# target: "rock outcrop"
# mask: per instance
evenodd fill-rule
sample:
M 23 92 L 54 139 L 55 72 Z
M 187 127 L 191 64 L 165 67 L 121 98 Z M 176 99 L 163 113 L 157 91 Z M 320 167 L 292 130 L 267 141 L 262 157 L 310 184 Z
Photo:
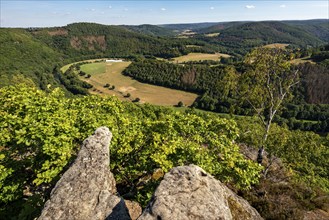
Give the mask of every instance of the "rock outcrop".
M 65 172 L 52 191 L 50 198 L 46 203 L 39 219 L 40 220 L 102 220 L 106 219 L 111 220 L 124 220 L 128 219 L 151 220 L 168 220 L 177 219 L 181 220 L 202 219 L 209 220 L 216 219 L 224 219 L 222 220 L 234 219 L 255 220 L 262 219 L 255 209 L 250 206 L 249 203 L 235 194 L 223 184 L 214 178 L 199 167 L 192 165 L 173 168 L 170 172 L 165 175 L 148 206 L 141 216 L 141 209 L 138 203 L 129 201 L 125 201 L 117 195 L 115 181 L 113 175 L 109 169 L 109 151 L 108 149 L 112 135 L 108 128 L 101 127 L 96 130 L 94 135 L 91 136 L 84 141 L 80 151 L 73 165 Z
M 39 220 L 62 219 L 72 220 L 74 219 L 85 220 L 123 219 L 121 220 L 130 219 L 129 214 L 123 199 L 115 195 L 116 191 L 115 181 L 113 175 L 109 169 L 109 146 L 112 135 L 107 127 L 101 127 L 96 130 L 94 135 L 91 136 L 84 141 L 80 151 L 73 165 L 65 172 L 52 191 L 50 199 L 46 203 Z
M 230 219 L 257 220 L 263 219 L 256 210 L 250 206 L 248 202 L 238 196 L 219 181 L 214 178 L 199 167 L 194 165 L 173 168 L 170 172 L 165 175 L 159 186 L 154 194 L 152 199 L 148 206 L 137 220 L 167 220 L 171 219 L 188 220 L 194 219 L 217 220 L 221 219 L 226 220 Z

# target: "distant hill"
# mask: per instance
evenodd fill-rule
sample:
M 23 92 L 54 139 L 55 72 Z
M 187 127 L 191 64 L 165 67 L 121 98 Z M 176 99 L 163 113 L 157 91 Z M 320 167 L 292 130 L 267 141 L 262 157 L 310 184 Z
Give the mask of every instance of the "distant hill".
M 297 22 L 291 21 L 284 22 L 274 21 L 248 22 L 239 22 L 221 23 L 198 31 L 199 35 L 195 38 L 207 40 L 211 44 L 216 44 L 225 48 L 225 53 L 229 53 L 233 55 L 243 55 L 249 51 L 254 47 L 275 43 L 283 43 L 288 44 L 292 47 L 304 48 L 309 46 L 313 47 L 325 44 L 328 34 L 328 30 L 326 26 L 325 20 L 321 20 L 317 21 L 301 21 Z M 219 35 L 210 39 L 205 36 L 206 33 L 219 33 Z
M 154 25 L 144 24 L 142 25 L 135 25 L 137 26 L 129 25 L 125 25 L 121 27 L 124 27 L 135 32 L 144 34 L 148 35 L 157 36 L 174 36 L 178 34 L 171 29 L 170 29 L 163 27 Z
M 157 26 L 163 27 L 169 29 L 180 31 L 187 30 L 191 30 L 195 31 L 201 29 L 207 28 L 215 25 L 219 23 L 220 22 L 204 22 L 202 23 L 195 23 L 171 24 L 165 24 L 159 25 Z
M 297 38 L 305 44 L 306 43 L 312 45 L 316 44 L 321 43 L 324 43 L 319 41 L 329 42 L 329 19 L 316 19 L 318 20 L 274 21 L 248 22 L 224 22 L 205 28 L 198 30 L 198 33 L 211 33 L 220 32 L 223 37 L 232 36 L 245 39 L 259 39 L 272 42 L 279 40 L 280 42 L 284 42 L 284 41 L 296 44 L 298 45 Z
M 114 57 L 125 57 L 139 54 L 146 55 L 154 55 L 162 57 L 171 57 L 175 55 L 179 55 L 180 53 L 176 51 L 177 46 L 175 41 L 170 41 L 166 39 L 148 35 L 134 31 L 122 26 L 104 25 L 92 23 L 75 23 L 63 27 L 47 29 L 33 30 L 31 32 L 36 38 L 44 42 L 50 46 L 66 54 L 71 57 L 74 56 L 93 56 L 97 55 L 102 56 L 104 55 Z M 151 29 L 155 31 L 156 27 Z M 161 28 L 157 28 L 158 31 Z
M 283 23 L 297 27 L 298 27 L 316 36 L 322 40 L 328 43 L 329 43 L 329 19 L 317 19 L 315 20 L 305 20 L 299 21 L 301 20 L 293 21 L 282 21 L 282 23 Z
M 312 45 L 313 46 L 323 43 L 319 38 L 312 34 L 306 31 L 301 28 L 279 22 L 265 21 L 267 22 L 258 22 L 246 23 L 232 26 L 223 30 L 222 31 L 219 37 L 224 40 L 228 40 L 234 38 L 239 40 L 248 41 L 260 41 L 266 43 L 287 43 L 294 44 L 302 46 Z

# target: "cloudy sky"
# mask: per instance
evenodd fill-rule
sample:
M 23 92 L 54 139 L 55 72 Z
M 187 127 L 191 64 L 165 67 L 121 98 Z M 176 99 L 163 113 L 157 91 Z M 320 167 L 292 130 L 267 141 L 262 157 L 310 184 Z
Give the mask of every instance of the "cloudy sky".
M 190 23 L 203 22 L 238 21 L 248 20 L 252 21 L 265 20 L 295 20 L 324 18 L 329 19 L 329 1 L 309 1 L 305 0 L 299 1 L 285 0 L 287 1 L 271 0 L 261 1 L 233 0 L 229 1 L 221 0 L 204 1 L 198 0 L 136 0 L 132 1 L 124 0 L 119 1 L 105 0 L 101 1 L 73 0 L 32 1 L 26 0 L 19 1 L 13 0 L 0 0 L 0 27 L 42 27 L 63 26 L 70 23 L 79 22 L 93 22 L 105 24 L 127 24 L 131 25 L 146 24 Z

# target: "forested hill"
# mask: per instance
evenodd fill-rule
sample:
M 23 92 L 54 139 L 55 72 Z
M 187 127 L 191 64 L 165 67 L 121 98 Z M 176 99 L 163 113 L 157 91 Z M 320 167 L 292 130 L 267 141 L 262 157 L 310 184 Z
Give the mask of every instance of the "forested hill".
M 178 35 L 173 30 L 159 26 L 155 25 L 144 24 L 142 25 L 127 25 L 121 26 L 128 29 L 139 33 L 155 36 L 173 36 Z
M 318 37 L 324 41 L 329 42 L 329 20 L 327 19 L 315 19 L 317 20 L 313 20 L 299 21 L 300 20 L 294 21 L 284 21 L 284 23 L 290 25 L 301 28 L 306 31 L 313 34 Z
M 289 44 L 291 48 L 295 48 L 316 47 L 325 44 L 329 41 L 329 19 L 316 19 L 318 20 L 278 21 L 260 21 L 256 22 L 252 21 L 238 21 L 230 22 L 183 24 L 174 24 L 162 25 L 160 26 L 177 31 L 183 34 L 187 30 L 192 31 L 193 35 L 188 37 L 204 41 L 212 45 L 216 45 L 220 47 L 222 52 L 237 56 L 243 56 L 254 47 L 262 46 L 267 44 L 278 43 L 282 43 Z
M 139 54 L 140 55 L 153 55 L 163 57 L 171 57 L 181 55 L 181 50 L 183 50 L 180 43 L 174 40 L 170 41 L 164 38 L 160 38 L 136 32 L 120 26 L 104 25 L 92 23 L 74 23 L 60 28 L 40 29 L 30 30 L 34 37 L 46 43 L 51 47 L 55 48 L 65 54 L 71 57 L 73 56 L 92 55 L 98 54 L 101 56 L 105 54 L 108 56 L 117 57 L 125 57 Z
M 234 25 L 228 27 L 222 24 L 210 27 L 201 31 L 203 33 L 209 33 L 218 32 L 221 34 L 216 38 L 220 41 L 227 44 L 239 42 L 239 47 L 248 46 L 257 46 L 262 44 L 279 43 L 286 43 L 295 45 L 300 47 L 311 46 L 315 46 L 320 45 L 329 40 L 329 26 L 323 22 L 313 23 L 301 23 L 297 25 L 293 22 L 289 24 L 281 22 L 275 21 L 265 21 L 263 22 L 258 22 L 238 23 Z

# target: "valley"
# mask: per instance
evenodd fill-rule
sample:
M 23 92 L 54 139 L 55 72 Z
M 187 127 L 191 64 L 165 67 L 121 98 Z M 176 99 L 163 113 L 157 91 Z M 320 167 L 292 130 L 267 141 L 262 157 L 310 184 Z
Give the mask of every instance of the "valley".
M 328 166 L 329 142 L 329 34 L 328 19 L 295 21 L 266 21 L 252 22 L 246 21 L 156 25 L 109 25 L 86 22 L 74 23 L 60 27 L 12 28 L 0 28 L 0 172 L 0 218 L 11 219 L 35 219 L 39 214 L 53 187 L 75 158 L 82 142 L 100 126 L 107 126 L 113 134 L 110 149 L 110 169 L 114 176 L 120 196 L 139 203 L 144 209 L 162 177 L 152 178 L 159 173 L 165 173 L 175 166 L 196 164 L 244 198 L 266 219 L 299 219 L 315 213 L 329 213 L 329 170 Z

